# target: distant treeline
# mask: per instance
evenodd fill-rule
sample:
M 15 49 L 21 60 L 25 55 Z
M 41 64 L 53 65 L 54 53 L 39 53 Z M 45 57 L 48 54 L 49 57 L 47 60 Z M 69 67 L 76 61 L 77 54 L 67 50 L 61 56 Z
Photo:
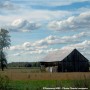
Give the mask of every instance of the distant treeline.
M 40 62 L 10 62 L 12 63 L 8 63 L 8 67 L 40 67 Z
M 9 62 L 7 66 L 10 67 L 40 67 L 40 62 L 11 62 L 10 64 Z M 89 63 L 89 68 L 90 66 L 90 61 Z

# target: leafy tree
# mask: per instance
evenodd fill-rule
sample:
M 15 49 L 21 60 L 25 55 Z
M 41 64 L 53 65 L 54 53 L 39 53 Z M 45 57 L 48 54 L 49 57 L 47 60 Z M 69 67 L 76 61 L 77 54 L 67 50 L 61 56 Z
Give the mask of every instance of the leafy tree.
M 3 70 L 5 66 L 7 69 L 7 61 L 5 53 L 1 51 L 0 56 L 3 58 L 1 60 L 0 58 L 2 70 Z M 2 55 L 3 56 L 1 56 L 1 55 Z
M 4 49 L 9 47 L 10 45 L 10 41 L 11 43 L 9 33 L 8 31 L 4 29 L 0 29 L 0 60 L 2 71 L 4 70 L 4 63 L 6 62 L 6 58 L 4 53 Z

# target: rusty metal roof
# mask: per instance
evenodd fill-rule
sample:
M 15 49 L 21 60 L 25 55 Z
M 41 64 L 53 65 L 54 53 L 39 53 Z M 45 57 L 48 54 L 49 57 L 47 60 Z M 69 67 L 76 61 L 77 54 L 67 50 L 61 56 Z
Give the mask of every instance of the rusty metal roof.
M 66 57 L 74 50 L 76 49 L 68 49 L 66 50 L 60 50 L 53 52 L 49 53 L 46 57 L 43 58 L 42 62 L 50 62 L 61 61 Z

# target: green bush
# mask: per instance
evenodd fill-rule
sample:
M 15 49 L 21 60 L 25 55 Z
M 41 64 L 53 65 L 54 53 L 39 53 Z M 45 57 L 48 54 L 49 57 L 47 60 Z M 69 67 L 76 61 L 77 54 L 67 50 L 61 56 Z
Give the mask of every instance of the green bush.
M 6 76 L 1 76 L 0 74 L 0 90 L 18 90 L 14 88 L 10 83 L 10 79 Z

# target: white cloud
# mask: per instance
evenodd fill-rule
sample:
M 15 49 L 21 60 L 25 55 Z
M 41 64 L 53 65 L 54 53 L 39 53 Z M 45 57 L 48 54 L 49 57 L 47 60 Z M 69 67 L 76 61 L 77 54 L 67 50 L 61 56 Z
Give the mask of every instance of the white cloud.
M 60 31 L 63 30 L 85 30 L 90 28 L 90 12 L 86 12 L 82 13 L 78 16 L 73 16 L 68 18 L 68 19 L 60 21 L 53 21 L 48 24 L 48 27 L 51 29 Z
M 90 41 L 88 40 L 86 40 L 82 42 L 77 44 L 73 44 L 68 46 L 66 46 L 60 49 L 64 50 L 71 49 L 75 49 L 76 48 L 77 49 L 84 55 L 89 59 L 90 59 Z
M 33 46 L 44 46 L 56 44 L 70 43 L 71 43 L 80 41 L 80 37 L 81 38 L 85 37 L 90 36 L 90 32 L 81 32 L 81 33 L 70 36 L 62 36 L 64 37 L 53 36 L 51 35 L 47 37 L 44 39 L 37 41 L 34 43 L 33 42 Z
M 36 1 L 38 0 L 32 0 L 30 4 L 28 5 L 37 5 L 50 6 L 56 6 L 69 5 L 76 2 L 81 2 L 86 1 L 88 0 L 51 0 L 53 1 L 49 0 L 45 0 L 45 1 L 40 0 Z M 29 2 L 28 1 L 28 3 L 29 3 Z
M 35 60 L 34 57 L 36 57 L 36 55 L 40 55 L 40 58 L 38 56 L 38 60 L 42 60 L 41 59 L 42 58 L 47 54 L 50 52 L 52 52 L 60 50 L 64 50 L 76 48 L 82 53 L 84 53 L 87 58 L 90 56 L 90 50 L 89 52 L 90 48 L 90 41 L 88 40 L 82 41 L 84 42 L 79 41 L 81 38 L 89 36 L 88 37 L 90 36 L 90 32 L 81 32 L 81 33 L 70 36 L 63 36 L 61 37 L 57 36 L 53 36 L 51 35 L 41 40 L 40 40 L 33 42 L 26 42 L 20 45 L 11 46 L 9 50 L 8 48 L 9 56 L 8 55 L 9 60 L 11 56 L 11 58 L 15 58 L 15 57 L 20 60 L 28 60 L 32 57 L 33 60 Z M 72 45 L 70 45 L 66 46 L 65 46 L 61 48 L 57 48 L 57 47 L 55 48 L 47 47 L 52 45 L 63 44 L 61 43 L 66 43 L 66 45 L 69 43 L 70 44 Z M 78 44 L 72 44 L 70 43 L 74 42 Z M 82 43 L 78 43 L 77 43 L 77 41 L 78 41 Z M 33 57 L 32 56 L 33 54 Z
M 53 20 L 58 18 L 61 19 L 67 17 L 65 16 L 69 16 L 73 14 L 69 11 L 63 11 L 61 10 L 57 11 L 43 10 L 39 10 L 30 9 L 28 10 L 29 9 L 26 10 L 25 8 L 23 13 L 23 9 L 19 12 L 17 13 L 21 13 L 17 16 L 19 16 L 26 19 L 30 20 L 39 21 L 44 21 L 42 22 Z M 22 15 L 21 16 L 21 14 L 22 14 Z
M 51 48 L 47 49 L 43 49 L 34 51 L 26 52 L 26 56 L 28 53 L 28 55 L 33 54 L 31 55 L 36 54 L 40 54 L 44 53 L 44 56 L 42 56 L 42 59 L 45 55 L 51 52 L 54 52 L 60 50 L 66 50 L 64 51 L 69 50 L 71 50 L 76 48 L 77 49 L 86 57 L 89 59 L 90 59 L 89 55 L 90 57 L 90 50 L 89 52 L 90 48 L 90 41 L 88 40 L 86 40 L 82 42 L 77 44 L 74 44 L 60 48 L 56 49 Z M 25 53 L 24 52 L 24 54 L 25 54 Z
M 12 46 L 8 49 L 11 51 L 35 51 L 47 48 L 47 46 L 43 46 L 33 45 L 35 44 L 28 42 L 23 43 L 22 45 L 18 45 Z
M 90 8 L 88 7 L 82 7 L 78 9 L 77 8 L 77 12 L 81 13 L 82 12 L 86 12 L 90 11 Z
M 47 49 L 38 49 L 31 51 L 33 50 L 27 51 L 21 51 L 17 53 L 13 54 L 10 55 L 17 56 L 28 55 L 32 55 L 39 54 L 37 55 L 42 54 L 47 54 L 47 53 L 59 50 L 60 49 L 56 49 L 51 48 Z
M 47 54 L 51 52 L 57 51 L 58 52 L 58 50 L 65 50 L 66 51 L 66 50 L 72 50 L 72 49 L 75 49 L 75 48 L 78 49 L 86 58 L 90 59 L 90 51 L 89 50 L 90 50 L 90 41 L 89 40 L 86 40 L 80 43 L 77 43 L 77 44 L 71 44 L 72 45 L 65 46 L 61 48 L 54 49 L 54 48 L 46 48 L 46 49 L 35 49 L 32 51 L 31 49 L 30 51 L 20 51 L 21 52 L 15 53 L 15 54 L 11 54 L 11 56 L 10 55 L 8 56 L 9 59 L 11 57 L 13 58 L 14 57 L 15 58 L 16 56 L 17 60 L 19 59 L 20 60 L 22 59 L 22 60 L 28 60 L 29 61 L 29 59 L 31 60 L 32 57 L 32 60 L 34 60 L 35 61 L 35 59 L 34 58 L 38 58 L 38 59 L 36 59 L 38 61 L 42 60 L 42 58 Z M 39 55 L 37 56 L 37 55 Z M 39 56 L 39 57 L 38 57 Z M 30 57 L 30 58 L 29 58 Z
M 17 11 L 13 13 L 13 11 L 11 12 L 7 12 L 7 13 L 3 15 L 2 13 L 0 16 L 0 26 L 5 26 L 3 27 L 8 26 L 11 24 L 15 21 L 17 20 L 18 22 L 19 19 L 28 21 L 30 24 L 31 21 L 44 23 L 45 21 L 45 23 L 49 21 L 58 19 L 59 17 L 59 21 L 60 20 L 73 14 L 69 11 L 56 11 L 42 10 L 37 10 L 29 9 L 29 10 L 24 8 L 24 9 L 17 10 Z
M 16 8 L 20 9 L 19 8 L 16 4 L 13 3 L 9 0 L 2 0 L 4 1 L 0 1 L 0 9 L 13 10 L 18 9 Z
M 22 54 L 20 53 L 17 53 L 13 54 L 13 56 L 20 56 Z
M 85 49 L 89 50 L 90 48 L 90 41 L 88 40 L 83 41 L 82 43 L 74 44 L 67 46 L 66 46 L 61 49 L 66 49 L 73 48 L 71 49 L 76 48 L 77 48 L 81 50 L 85 50 Z
M 61 37 L 57 36 L 53 36 L 51 35 L 45 38 L 31 43 L 32 42 L 26 42 L 21 45 L 11 46 L 10 48 L 11 52 L 13 50 L 18 50 L 31 51 L 35 51 L 44 49 L 48 48 L 49 44 L 50 45 L 62 44 L 67 43 L 65 44 L 70 43 L 68 44 L 75 43 L 76 43 L 81 40 L 79 39 L 81 38 L 90 36 L 90 32 L 81 32 L 81 33 L 70 36 L 65 36 Z
M 15 31 L 28 32 L 32 30 L 34 30 L 40 28 L 42 26 L 38 23 L 36 23 L 22 19 L 18 19 L 14 21 L 13 21 L 11 25 L 10 27 L 9 25 L 9 30 L 11 31 Z
M 72 15 L 72 12 L 71 11 L 57 10 L 58 11 L 43 10 L 36 9 L 36 10 L 32 8 L 28 8 L 28 5 L 41 5 L 39 4 L 43 5 L 47 5 L 51 6 L 49 5 L 53 6 L 64 5 L 70 4 L 74 2 L 82 2 L 87 0 L 83 0 L 77 1 L 79 0 L 72 0 L 74 1 L 70 0 L 69 1 L 65 0 L 67 1 L 60 0 L 62 1 L 57 0 L 53 0 L 52 2 L 47 0 L 45 1 L 39 0 L 41 1 L 34 0 L 36 1 L 25 1 L 25 3 L 18 3 L 18 1 L 14 2 L 13 2 L 9 0 L 3 0 L 0 6 L 3 8 L 1 8 L 0 17 L 0 26 L 1 24 L 5 26 L 5 25 L 9 25 L 7 24 L 12 22 L 10 21 L 14 21 L 12 20 L 19 18 L 23 18 L 27 20 L 37 21 L 41 21 L 46 22 L 49 20 L 49 21 L 54 20 L 58 20 L 56 19 L 62 20 L 62 19 Z M 6 9 L 6 10 L 1 9 L 4 8 Z M 22 31 L 27 31 L 26 29 Z M 9 11 L 7 10 L 8 8 L 9 10 Z
M 58 6 L 69 5 L 76 2 L 82 2 L 87 0 L 79 0 L 81 1 L 75 0 L 68 0 L 70 1 L 65 0 L 65 1 L 62 0 L 58 1 L 60 0 L 56 0 L 52 2 L 48 1 L 50 2 L 47 2 L 47 5 L 52 6 Z
M 90 59 L 90 50 L 89 52 L 90 48 L 90 41 L 84 40 L 86 41 L 84 41 L 80 43 L 67 46 L 63 47 L 64 48 L 59 49 L 56 51 L 55 52 L 53 51 L 46 56 L 43 60 L 46 60 L 48 62 L 52 60 L 52 61 L 56 60 L 62 60 L 64 58 L 65 54 L 66 56 L 70 53 L 71 53 L 72 50 L 76 48 L 78 50 L 86 57 L 89 59 Z M 88 51 L 88 49 L 89 49 L 89 50 Z M 64 55 L 64 56 L 63 57 L 63 55 Z M 62 59 L 60 59 L 60 58 L 61 58 Z
M 68 41 L 73 42 L 80 40 L 80 38 L 86 37 L 90 36 L 90 32 L 81 32 L 81 33 L 70 36 L 62 36 L 64 37 L 60 38 L 66 42 L 70 42 Z

